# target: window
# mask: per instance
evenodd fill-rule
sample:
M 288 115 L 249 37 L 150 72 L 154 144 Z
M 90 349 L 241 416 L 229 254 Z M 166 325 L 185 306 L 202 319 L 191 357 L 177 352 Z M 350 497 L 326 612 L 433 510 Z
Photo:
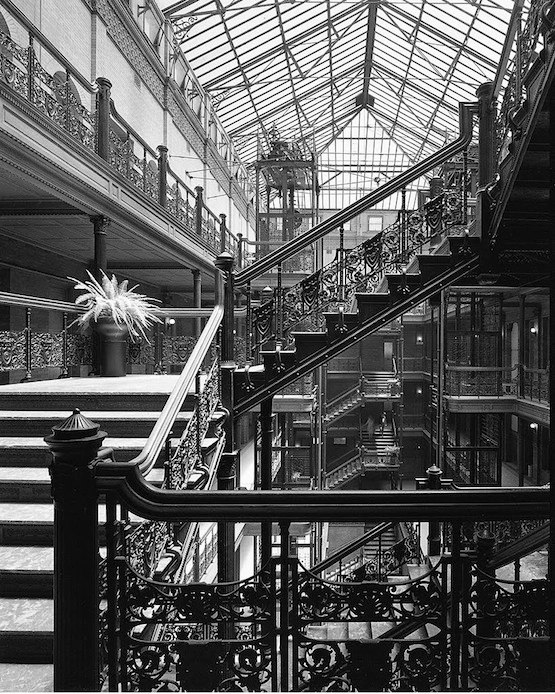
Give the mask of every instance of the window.
M 382 231 L 383 225 L 383 218 L 380 216 L 369 216 L 368 219 L 368 232 L 373 235 Z

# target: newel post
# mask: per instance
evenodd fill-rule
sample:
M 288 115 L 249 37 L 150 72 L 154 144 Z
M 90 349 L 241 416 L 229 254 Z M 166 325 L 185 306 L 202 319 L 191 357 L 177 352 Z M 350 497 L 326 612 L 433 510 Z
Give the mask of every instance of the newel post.
M 112 84 L 107 78 L 101 77 L 97 77 L 96 82 L 98 88 L 96 100 L 96 136 L 96 153 L 107 162 L 110 158 L 110 145 L 109 141 L 110 125 L 110 92 Z
M 234 258 L 229 252 L 223 252 L 215 258 L 215 266 L 224 274 L 224 294 L 223 298 L 224 314 L 222 329 L 221 358 L 224 363 L 234 361 L 234 334 L 235 330 L 234 311 L 234 279 L 232 270 L 234 265 Z
M 62 423 L 53 427 L 52 433 L 44 439 L 50 449 L 53 458 L 50 468 L 54 509 L 54 691 L 95 691 L 99 690 L 98 595 L 98 524 L 97 495 L 94 478 L 93 462 L 107 434 L 75 409 L 72 415 Z

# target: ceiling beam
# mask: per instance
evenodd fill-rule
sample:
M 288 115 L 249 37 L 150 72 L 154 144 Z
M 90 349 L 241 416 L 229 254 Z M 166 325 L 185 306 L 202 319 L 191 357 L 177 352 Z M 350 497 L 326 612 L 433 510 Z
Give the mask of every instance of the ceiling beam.
M 234 68 L 230 69 L 220 76 L 212 80 L 207 81 L 204 85 L 205 89 L 209 89 L 221 83 L 222 80 L 227 81 L 231 78 L 241 75 L 243 71 L 248 70 L 270 59 L 277 55 L 282 55 L 283 51 L 282 45 L 280 44 L 269 50 L 242 63 L 242 68 Z M 306 39 L 327 29 L 327 19 L 315 25 L 309 29 L 299 34 L 288 39 L 288 44 L 290 49 L 299 44 L 305 43 Z M 361 6 L 366 6 L 366 0 L 354 3 L 345 10 L 337 14 L 333 20 L 336 24 L 342 19 L 351 15 L 359 10 Z
M 0 216 L 88 216 L 87 213 L 58 200 L 15 199 L 3 200 L 0 203 Z
M 369 94 L 370 78 L 372 70 L 373 54 L 377 15 L 377 11 L 379 2 L 370 2 L 368 6 L 368 15 L 366 41 L 364 62 L 363 85 L 360 106 L 367 106 L 369 103 Z

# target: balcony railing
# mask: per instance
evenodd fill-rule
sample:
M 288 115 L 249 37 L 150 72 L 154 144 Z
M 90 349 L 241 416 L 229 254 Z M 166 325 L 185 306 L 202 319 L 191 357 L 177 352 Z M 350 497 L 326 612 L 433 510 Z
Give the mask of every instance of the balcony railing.
M 202 188 L 197 187 L 194 193 L 168 165 L 168 149 L 162 145 L 152 148 L 118 113 L 110 97 L 110 81 L 100 77 L 93 86 L 27 19 L 10 1 L 8 8 L 11 22 L 16 25 L 20 34 L 28 34 L 28 46 L 20 45 L 4 31 L 0 31 L 0 81 L 34 106 L 45 117 L 82 145 L 97 154 L 128 182 L 162 207 L 190 234 L 195 235 L 216 254 L 224 250 L 231 252 L 237 259 L 242 257 L 241 237 L 233 234 L 226 226 L 225 215 L 215 215 L 204 202 Z M 50 73 L 42 64 L 50 66 Z

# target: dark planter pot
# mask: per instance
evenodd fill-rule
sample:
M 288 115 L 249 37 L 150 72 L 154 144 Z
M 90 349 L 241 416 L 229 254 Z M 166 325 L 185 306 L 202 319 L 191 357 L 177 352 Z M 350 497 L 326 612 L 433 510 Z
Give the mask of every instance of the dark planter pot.
M 128 331 L 127 327 L 116 324 L 111 318 L 107 318 L 100 317 L 94 325 L 94 330 L 101 336 L 100 353 L 100 368 L 102 376 L 111 377 L 121 377 L 126 375 L 126 360 Z

